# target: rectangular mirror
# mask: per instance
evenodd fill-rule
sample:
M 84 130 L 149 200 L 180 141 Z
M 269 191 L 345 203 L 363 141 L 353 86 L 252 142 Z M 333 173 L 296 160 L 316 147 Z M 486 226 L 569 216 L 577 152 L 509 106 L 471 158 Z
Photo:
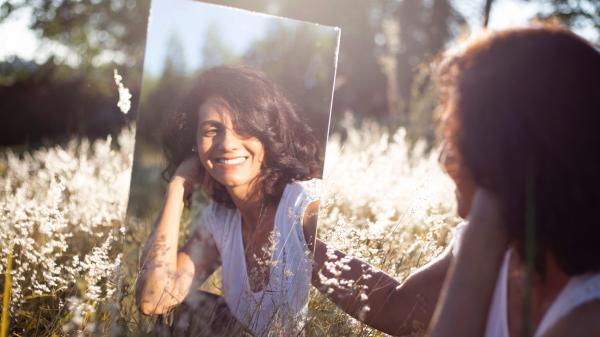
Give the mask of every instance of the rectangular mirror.
M 154 0 L 151 5 L 129 202 L 127 214 L 128 233 L 124 245 L 124 267 L 127 271 L 126 286 L 129 290 L 122 309 L 130 317 L 138 317 L 135 329 L 191 336 L 227 336 L 245 331 L 254 335 L 298 335 L 306 329 L 312 262 L 320 188 L 333 93 L 340 29 L 193 1 Z

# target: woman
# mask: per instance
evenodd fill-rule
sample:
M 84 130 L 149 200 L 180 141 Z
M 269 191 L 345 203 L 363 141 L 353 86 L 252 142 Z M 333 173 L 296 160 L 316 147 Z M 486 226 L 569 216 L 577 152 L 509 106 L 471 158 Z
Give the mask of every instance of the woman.
M 460 173 L 469 186 L 465 199 L 472 200 L 468 224 L 460 241 L 458 255 L 450 270 L 449 278 L 432 331 L 432 336 L 600 336 L 600 216 L 600 133 L 597 128 L 600 124 L 600 53 L 585 41 L 568 31 L 556 28 L 528 28 L 485 34 L 467 45 L 465 50 L 446 61 L 441 70 L 441 81 L 447 115 L 446 138 L 455 154 Z
M 166 175 L 169 181 L 164 205 L 144 250 L 138 288 L 138 302 L 142 312 L 151 315 L 162 314 L 186 300 L 190 307 L 204 309 L 196 302 L 208 299 L 194 290 L 222 263 L 222 287 L 224 299 L 231 314 L 256 336 L 263 336 L 269 333 L 295 335 L 302 331 L 307 305 L 312 264 L 308 255 L 314 245 L 318 184 L 322 163 L 320 149 L 308 126 L 301 120 L 294 107 L 279 88 L 262 73 L 244 66 L 218 66 L 202 73 L 166 132 L 164 141 L 168 164 Z M 194 224 L 188 241 L 178 250 L 179 227 L 183 208 L 196 187 L 202 188 L 213 201 Z M 187 334 L 194 335 L 198 333 L 188 329 Z M 206 321 L 200 328 L 211 326 Z M 201 316 L 199 311 L 192 321 Z M 215 331 L 204 331 L 211 336 Z
M 344 308 L 353 313 L 366 306 L 371 309 L 363 316 L 356 315 L 369 325 L 393 335 L 411 334 L 428 326 L 437 302 L 438 309 L 430 332 L 432 336 L 475 336 L 498 337 L 521 336 L 600 336 L 600 178 L 600 62 L 600 53 L 581 38 L 565 30 L 554 28 L 527 28 L 483 34 L 446 59 L 440 69 L 440 84 L 446 116 L 444 123 L 446 143 L 440 160 L 457 186 L 458 215 L 468 220 L 468 225 L 461 225 L 453 247 L 399 285 L 382 272 L 366 273 L 367 277 L 357 278 L 364 263 L 350 258 L 349 268 L 335 277 L 358 280 L 357 285 L 366 288 L 366 299 L 362 301 L 351 293 Z M 338 259 L 348 259 L 343 253 L 337 252 Z M 317 242 L 317 256 L 321 243 Z M 448 279 L 443 292 L 444 279 Z

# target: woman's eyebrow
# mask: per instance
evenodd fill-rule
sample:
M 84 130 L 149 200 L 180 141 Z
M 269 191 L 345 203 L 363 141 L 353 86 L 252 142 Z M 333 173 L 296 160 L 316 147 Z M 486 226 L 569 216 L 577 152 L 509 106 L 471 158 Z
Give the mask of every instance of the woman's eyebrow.
M 202 127 L 206 125 L 213 126 L 220 126 L 224 124 L 221 121 L 209 119 L 208 120 L 204 120 L 199 122 L 199 127 Z

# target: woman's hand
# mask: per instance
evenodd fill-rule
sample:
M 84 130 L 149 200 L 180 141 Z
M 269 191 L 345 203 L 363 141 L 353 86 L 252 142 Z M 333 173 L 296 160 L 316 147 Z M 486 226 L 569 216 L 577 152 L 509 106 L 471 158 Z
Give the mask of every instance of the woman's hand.
M 473 200 L 469 213 L 468 218 L 469 223 L 474 225 L 469 225 L 469 227 L 478 227 L 469 231 L 481 236 L 477 239 L 484 240 L 492 240 L 497 244 L 498 248 L 502 248 L 502 252 L 506 251 L 508 240 L 506 227 L 503 223 L 501 213 L 501 207 L 496 196 L 490 192 L 482 188 L 477 188 Z
M 467 337 L 483 336 L 485 332 L 487 316 L 504 254 L 507 250 L 508 238 L 501 214 L 501 206 L 497 198 L 488 191 L 478 188 L 475 194 L 468 218 L 469 222 L 462 237 L 458 253 L 451 265 L 432 323 L 429 336 L 442 337 L 456 336 Z
M 184 200 L 188 200 L 193 193 L 196 188 L 201 184 L 201 164 L 197 156 L 191 156 L 182 162 L 177 168 L 169 184 L 171 186 L 174 184 L 182 184 L 184 188 Z

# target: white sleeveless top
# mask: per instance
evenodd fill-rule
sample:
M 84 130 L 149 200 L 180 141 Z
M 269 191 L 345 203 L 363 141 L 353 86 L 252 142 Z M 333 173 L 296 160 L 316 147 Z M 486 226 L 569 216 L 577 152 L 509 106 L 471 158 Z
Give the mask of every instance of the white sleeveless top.
M 555 324 L 572 310 L 581 305 L 591 301 L 600 299 L 600 273 L 589 273 L 569 278 L 568 282 L 561 291 L 544 315 L 535 332 L 534 337 L 541 337 Z M 512 252 L 510 248 L 505 254 L 496 284 L 487 320 L 485 337 L 510 337 L 508 323 L 508 281 L 509 263 Z M 453 250 L 453 254 L 456 255 L 459 248 L 462 234 L 467 223 L 462 223 L 457 226 Z
M 320 189 L 320 180 L 314 179 L 309 181 L 293 182 L 285 187 L 275 215 L 274 225 L 275 245 L 272 256 L 268 283 L 259 291 L 255 293 L 250 288 L 241 232 L 241 216 L 239 211 L 216 203 L 210 204 L 204 212 L 198 225 L 202 225 L 212 236 L 219 252 L 222 265 L 222 290 L 224 298 L 233 315 L 256 336 L 270 336 L 269 331 L 274 335 L 297 335 L 301 333 L 305 323 L 308 306 L 308 298 L 312 269 L 312 260 L 303 233 L 303 218 L 306 207 L 313 201 L 318 200 Z

